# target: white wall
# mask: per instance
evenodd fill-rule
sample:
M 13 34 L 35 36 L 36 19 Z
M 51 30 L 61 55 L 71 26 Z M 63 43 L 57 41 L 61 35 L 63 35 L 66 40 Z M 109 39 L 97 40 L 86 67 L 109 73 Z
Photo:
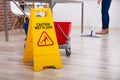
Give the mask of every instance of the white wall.
M 60 3 L 58 5 L 57 3 L 53 9 L 53 17 L 55 21 L 71 21 L 73 24 L 73 26 L 79 26 L 81 25 L 80 21 L 81 23 L 81 3 L 68 3 L 64 4 Z M 84 26 L 92 26 L 93 24 L 94 19 L 95 15 L 96 8 L 97 4 L 96 6 L 96 0 L 85 0 L 84 3 Z M 120 14 L 119 16 L 120 12 L 120 8 L 119 10 L 120 6 L 120 1 L 118 0 L 113 0 L 112 3 L 110 10 L 110 26 L 113 27 L 119 27 L 120 25 Z M 101 26 L 101 11 L 99 8 L 98 12 L 99 10 L 97 18 L 96 23 L 97 26 Z

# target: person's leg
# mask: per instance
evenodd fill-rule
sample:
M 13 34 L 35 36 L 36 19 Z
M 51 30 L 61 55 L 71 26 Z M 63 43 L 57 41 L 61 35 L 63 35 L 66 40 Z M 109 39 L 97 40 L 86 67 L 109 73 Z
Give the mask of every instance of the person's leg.
M 111 4 L 111 0 L 102 0 L 102 7 L 101 11 L 102 17 L 102 30 L 98 32 L 95 33 L 97 34 L 106 34 L 110 31 L 108 31 L 109 27 L 109 9 Z
M 108 29 L 109 27 L 109 9 L 111 4 L 111 0 L 102 0 L 102 11 L 101 9 L 102 17 L 102 29 Z

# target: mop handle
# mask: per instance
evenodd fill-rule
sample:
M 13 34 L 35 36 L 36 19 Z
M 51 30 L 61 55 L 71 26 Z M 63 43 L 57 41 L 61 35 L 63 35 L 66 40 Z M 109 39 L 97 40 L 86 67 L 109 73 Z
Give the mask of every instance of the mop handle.
M 95 25 L 98 13 L 98 10 L 100 5 L 97 5 L 97 6 L 94 19 L 92 29 L 93 30 Z

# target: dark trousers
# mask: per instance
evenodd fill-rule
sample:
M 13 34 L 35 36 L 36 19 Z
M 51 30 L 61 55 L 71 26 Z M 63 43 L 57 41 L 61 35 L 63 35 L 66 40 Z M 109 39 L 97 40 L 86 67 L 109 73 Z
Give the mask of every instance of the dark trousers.
M 111 3 L 112 0 L 102 0 L 102 7 L 101 11 L 102 15 L 102 29 L 108 29 L 109 27 L 109 20 L 110 22 L 109 15 L 109 10 Z

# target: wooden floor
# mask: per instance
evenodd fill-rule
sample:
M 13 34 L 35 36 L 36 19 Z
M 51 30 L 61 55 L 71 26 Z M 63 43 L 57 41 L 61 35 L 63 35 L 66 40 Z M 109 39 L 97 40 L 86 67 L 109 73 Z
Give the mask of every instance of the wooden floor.
M 0 80 L 120 80 L 120 28 L 118 29 L 110 29 L 110 33 L 107 35 L 96 35 L 101 37 L 99 38 L 83 37 L 79 36 L 81 35 L 80 28 L 72 28 L 71 35 L 71 48 L 72 53 L 70 57 L 66 57 L 64 49 L 62 50 L 61 51 L 60 49 L 63 66 L 63 68 L 61 69 L 50 69 L 50 68 L 42 70 L 43 71 L 38 72 L 34 72 L 33 69 L 33 63 L 23 63 L 22 61 L 24 49 L 24 45 L 25 41 L 24 42 L 25 36 L 24 31 L 20 32 L 20 30 L 16 30 L 14 33 L 10 31 L 9 40 L 7 43 L 5 40 L 4 32 L 0 32 Z M 89 32 L 89 30 L 84 33 L 86 36 Z

